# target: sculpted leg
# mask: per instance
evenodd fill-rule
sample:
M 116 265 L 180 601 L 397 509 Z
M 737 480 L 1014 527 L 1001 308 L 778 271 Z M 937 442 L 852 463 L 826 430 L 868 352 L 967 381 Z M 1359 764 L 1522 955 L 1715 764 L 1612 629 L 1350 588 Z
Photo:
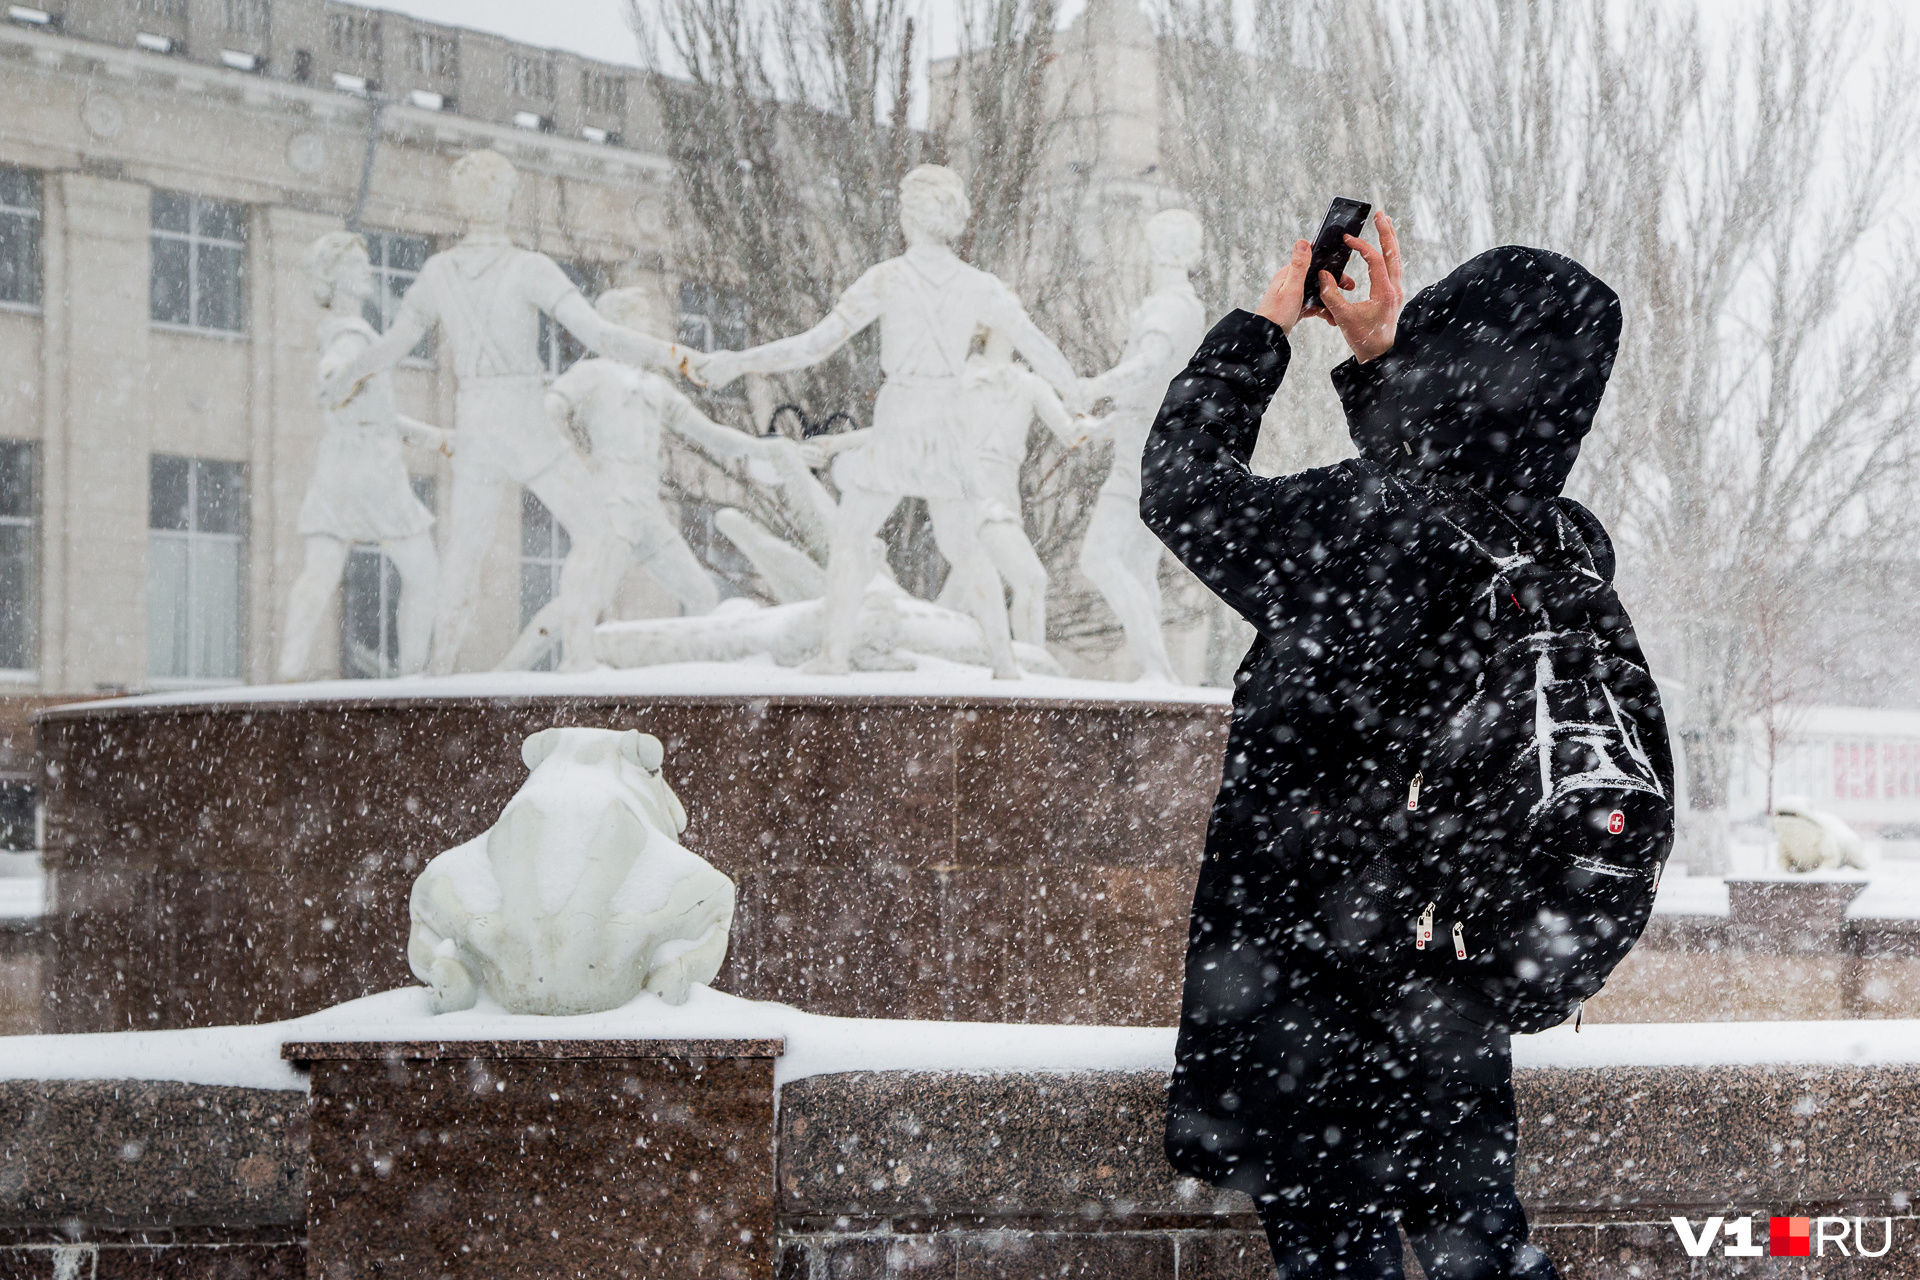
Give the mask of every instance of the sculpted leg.
M 873 571 L 870 551 L 872 540 L 900 500 L 899 496 L 850 487 L 841 499 L 829 557 L 825 603 L 825 632 L 822 653 L 805 669 L 818 673 L 843 674 L 851 670 L 851 654 L 864 591 Z
M 1045 568 L 1021 528 L 1013 522 L 996 520 L 985 523 L 979 531 L 979 538 L 994 567 L 1012 595 L 1011 623 L 1014 640 L 1044 646 L 1046 631 L 1046 598 L 1048 578 Z
M 502 504 L 512 489 L 512 481 L 501 471 L 487 463 L 467 463 L 456 455 L 443 537 L 444 557 L 440 566 L 439 600 L 434 619 L 428 673 L 436 676 L 452 673 L 478 603 L 485 556 L 493 540 Z
M 400 673 L 404 675 L 418 674 L 426 665 L 438 590 L 438 560 L 431 535 L 425 533 L 389 542 L 384 549 L 401 579 L 401 592 L 397 610 Z
M 710 613 L 719 605 L 719 592 L 712 576 L 677 531 L 668 528 L 669 536 L 658 541 L 652 554 L 643 558 L 636 552 L 645 571 L 677 598 L 689 617 Z M 666 524 L 664 513 L 660 523 Z
M 994 567 L 979 537 L 979 509 L 976 504 L 956 499 L 927 499 L 937 545 L 961 580 L 961 596 L 982 628 L 996 678 L 1019 679 L 1021 674 L 1013 656 L 1007 618 Z
M 281 681 L 299 680 L 306 675 L 313 640 L 321 618 L 343 574 L 350 550 L 348 543 L 326 535 L 307 537 L 304 566 L 290 589 L 278 673 Z
M 562 566 L 557 602 L 561 604 L 562 671 L 590 670 L 596 665 L 591 633 L 612 600 L 628 558 L 628 548 L 616 536 L 587 467 L 578 455 L 570 452 L 526 483 L 566 530 L 572 547 Z
M 1161 628 L 1161 599 L 1156 575 L 1162 546 L 1141 521 L 1131 499 L 1104 492 L 1098 497 L 1082 548 L 1079 565 L 1107 601 L 1123 626 L 1130 650 L 1142 669 L 1142 679 L 1177 683 Z

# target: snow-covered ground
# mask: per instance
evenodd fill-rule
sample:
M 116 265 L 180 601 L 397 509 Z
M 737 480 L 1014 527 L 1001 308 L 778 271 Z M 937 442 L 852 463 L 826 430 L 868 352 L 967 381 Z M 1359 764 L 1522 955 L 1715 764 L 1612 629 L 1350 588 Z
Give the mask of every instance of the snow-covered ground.
M 1176 1033 L 1171 1029 L 852 1019 L 827 1017 L 696 988 L 687 1004 L 673 1008 L 647 993 L 614 1012 L 574 1017 L 508 1015 L 485 999 L 474 1010 L 435 1017 L 427 1012 L 424 988 L 408 988 L 356 1000 L 307 1017 L 263 1025 L 183 1030 L 0 1038 L 0 1079 L 139 1079 L 303 1091 L 306 1077 L 279 1057 L 283 1043 L 314 1041 L 427 1041 L 553 1039 L 782 1039 L 786 1050 L 775 1066 L 778 1083 L 851 1071 L 952 1071 L 979 1074 L 1170 1070 Z M 1920 1020 L 1835 1020 L 1797 1023 L 1594 1024 L 1514 1039 L 1514 1063 L 1518 1068 L 1758 1064 L 1920 1064 Z
M 342 680 L 190 690 L 140 695 L 62 707 L 62 712 L 80 708 L 274 704 L 309 700 L 334 701 L 560 697 L 731 696 L 814 696 L 858 699 L 940 697 L 1230 704 L 1229 689 L 1143 681 L 1121 682 L 1040 676 L 995 681 L 988 669 L 911 654 L 918 665 L 916 671 L 815 675 L 776 664 L 768 657 L 731 662 L 680 663 L 620 670 L 606 668 L 575 674 L 529 672 L 475 673 L 441 677 L 414 676 L 382 680 Z

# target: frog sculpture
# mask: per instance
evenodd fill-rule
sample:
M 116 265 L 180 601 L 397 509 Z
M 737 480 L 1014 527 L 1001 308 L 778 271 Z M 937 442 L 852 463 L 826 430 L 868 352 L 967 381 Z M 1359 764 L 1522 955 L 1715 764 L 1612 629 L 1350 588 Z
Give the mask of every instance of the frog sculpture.
M 413 885 L 408 959 L 415 975 L 428 985 L 434 1014 L 472 1008 L 482 989 L 507 1012 L 550 1015 L 584 1014 L 616 1008 L 649 990 L 671 1004 L 684 1003 L 692 986 L 711 981 L 725 958 L 735 898 L 734 882 L 678 842 L 688 822 L 685 810 L 661 774 L 664 747 L 650 734 L 590 728 L 551 728 L 528 737 L 521 752 L 531 774 L 490 830 L 433 858 Z

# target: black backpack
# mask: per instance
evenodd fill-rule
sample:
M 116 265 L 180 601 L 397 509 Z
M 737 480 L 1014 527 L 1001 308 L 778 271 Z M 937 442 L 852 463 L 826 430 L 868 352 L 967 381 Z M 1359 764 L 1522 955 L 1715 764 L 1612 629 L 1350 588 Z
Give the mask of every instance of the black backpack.
M 1560 1024 L 1599 988 L 1644 929 L 1674 833 L 1672 756 L 1659 695 L 1614 589 L 1595 567 L 1592 549 L 1561 503 L 1550 504 L 1553 534 L 1545 539 L 1523 528 L 1481 492 L 1450 485 L 1401 486 L 1405 500 L 1422 506 L 1477 564 L 1451 659 L 1467 692 L 1456 705 L 1423 708 L 1424 740 L 1404 743 L 1383 779 L 1398 811 L 1369 822 L 1371 857 L 1330 896 L 1329 927 L 1338 949 L 1377 972 L 1426 983 L 1460 1015 L 1522 1034 Z

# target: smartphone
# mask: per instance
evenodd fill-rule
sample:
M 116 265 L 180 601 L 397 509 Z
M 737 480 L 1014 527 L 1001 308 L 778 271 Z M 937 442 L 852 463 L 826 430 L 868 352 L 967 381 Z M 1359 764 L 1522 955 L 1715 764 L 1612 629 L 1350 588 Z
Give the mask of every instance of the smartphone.
M 1323 223 L 1312 244 L 1311 261 L 1304 288 L 1303 309 L 1320 303 L 1319 275 L 1323 270 L 1331 273 L 1336 282 L 1341 278 L 1352 253 L 1344 238 L 1360 234 L 1371 211 L 1371 203 L 1336 196 L 1331 202 Z

